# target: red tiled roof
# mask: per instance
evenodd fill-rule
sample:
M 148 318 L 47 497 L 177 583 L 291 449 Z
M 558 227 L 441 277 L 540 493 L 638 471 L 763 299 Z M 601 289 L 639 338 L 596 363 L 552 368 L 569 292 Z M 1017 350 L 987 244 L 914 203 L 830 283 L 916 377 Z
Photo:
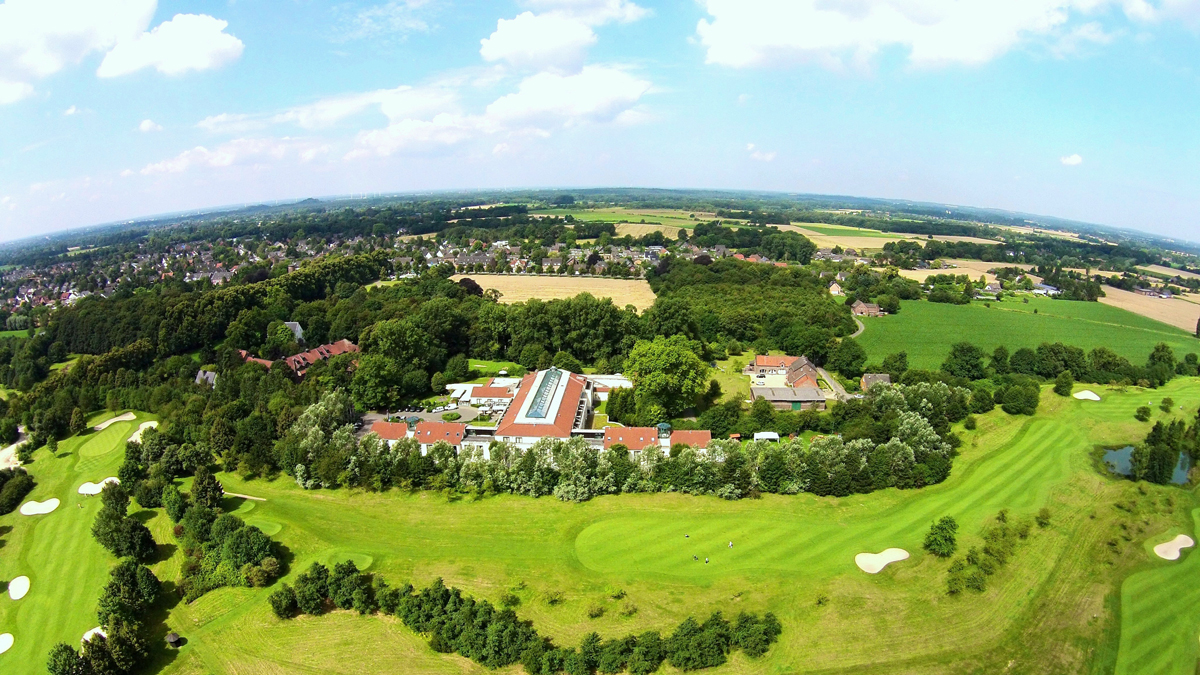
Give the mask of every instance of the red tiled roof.
M 250 356 L 250 354 L 245 350 L 238 350 L 244 361 L 258 363 L 270 369 L 272 365 L 272 362 L 265 359 Z
M 711 432 L 708 430 L 680 430 L 678 431 L 673 431 L 670 438 L 670 445 L 682 444 L 694 447 L 701 448 L 706 447 L 711 440 Z
M 510 398 L 514 395 L 506 387 L 476 386 L 471 393 L 471 398 Z
M 346 353 L 358 352 L 360 348 L 346 339 L 337 342 L 320 346 L 310 350 L 285 358 L 286 363 L 299 374 L 303 374 L 306 369 L 317 362 L 323 360 Z
M 755 367 L 767 367 L 772 368 L 787 367 L 796 361 L 799 357 L 794 356 L 756 355 L 755 362 Z
M 375 421 L 369 432 L 374 433 L 384 440 L 399 440 L 407 436 L 408 427 L 406 423 L 398 423 L 382 421 Z
M 657 429 L 649 427 L 606 427 L 603 442 L 604 449 L 608 449 L 615 444 L 622 444 L 631 450 L 642 450 L 657 444 L 658 440 Z
M 443 440 L 453 446 L 460 445 L 466 430 L 466 425 L 461 423 L 455 423 L 428 421 L 422 421 L 417 424 L 415 430 L 415 436 L 421 444 L 432 444 Z
M 568 438 L 573 427 L 575 415 L 587 381 L 579 374 L 566 373 L 568 380 L 561 403 L 552 424 L 517 424 L 516 421 L 525 400 L 531 393 L 537 375 L 535 371 L 524 376 L 514 399 L 495 431 L 495 437 L 509 436 L 524 437 L 545 437 Z

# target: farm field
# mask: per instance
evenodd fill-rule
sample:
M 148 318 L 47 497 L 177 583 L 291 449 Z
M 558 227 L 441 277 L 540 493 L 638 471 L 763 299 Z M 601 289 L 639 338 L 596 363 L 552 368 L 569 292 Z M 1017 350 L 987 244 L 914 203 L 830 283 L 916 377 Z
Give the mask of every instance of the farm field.
M 617 236 L 643 237 L 654 232 L 660 232 L 667 238 L 672 240 L 677 239 L 680 228 L 674 226 L 651 224 L 629 223 L 620 223 L 615 226 Z
M 23 516 L 16 512 L 0 517 L 0 581 L 23 575 L 31 579 L 30 591 L 24 599 L 12 602 L 6 594 L 0 596 L 0 631 L 14 634 L 14 647 L 0 657 L 0 671 L 12 675 L 44 673 L 46 653 L 58 641 L 77 644 L 84 632 L 96 627 L 95 603 L 116 560 L 94 540 L 89 532 L 100 507 L 100 498 L 80 496 L 76 489 L 86 481 L 97 482 L 116 473 L 123 459 L 124 442 L 150 414 L 138 413 L 136 420 L 115 423 L 102 430 L 60 441 L 57 457 L 40 448 L 27 468 L 38 484 L 25 500 L 43 501 L 57 497 L 62 503 L 53 513 L 37 516 Z M 166 541 L 170 525 L 164 525 L 165 516 L 157 515 L 148 524 L 159 542 Z M 108 412 L 93 416 L 88 423 L 94 425 L 119 414 Z
M 1102 304 L 1123 309 L 1128 311 L 1178 328 L 1194 334 L 1200 321 L 1200 306 L 1191 301 L 1178 298 L 1167 299 L 1146 297 L 1132 292 L 1110 287 L 1104 287 L 1105 296 L 1098 300 Z
M 1200 352 L 1200 342 L 1191 334 L 1174 327 L 1106 304 L 1031 298 L 1028 304 L 1014 299 L 991 303 L 991 309 L 979 302 L 961 306 L 920 301 L 903 301 L 901 311 L 895 315 L 864 320 L 867 330 L 857 339 L 867 352 L 871 363 L 879 363 L 889 353 L 907 350 L 910 368 L 938 369 L 955 342 L 969 341 L 989 352 L 1003 343 L 1011 352 L 1022 347 L 1036 348 L 1041 343 L 1059 341 L 1089 350 L 1103 345 L 1136 363 L 1143 363 L 1157 342 L 1164 342 L 1172 346 L 1180 357 L 1189 352 Z
M 451 278 L 456 280 L 469 276 L 485 289 L 495 289 L 501 293 L 500 302 L 507 304 L 521 302 L 534 298 L 545 300 L 573 297 L 586 291 L 598 298 L 611 298 L 617 306 L 623 307 L 627 304 L 632 304 L 641 312 L 653 304 L 655 296 L 648 283 L 640 279 L 621 279 L 598 277 L 514 275 L 496 275 L 474 274 L 468 275 L 457 275 Z
M 963 451 L 948 482 L 921 490 L 891 490 L 839 499 L 799 495 L 737 501 L 669 494 L 607 496 L 582 504 L 504 495 L 478 501 L 449 501 L 439 493 L 303 491 L 285 476 L 269 482 L 220 473 L 227 491 L 262 497 L 265 502 L 228 498 L 225 505 L 287 546 L 291 577 L 316 560 L 327 564 L 348 558 L 393 582 L 422 585 L 437 577 L 493 602 L 508 589 L 521 598 L 518 614 L 561 643 L 571 644 L 593 629 L 606 636 L 670 627 L 688 615 L 706 616 L 712 611 L 774 611 L 785 627 L 780 643 L 759 661 L 738 654 L 714 673 L 867 672 L 894 673 L 1039 672 L 1193 673 L 1200 620 L 1191 613 L 1193 552 L 1174 564 L 1151 560 L 1143 545 L 1168 532 L 1194 532 L 1195 497 L 1183 488 L 1142 486 L 1098 472 L 1092 447 L 1122 444 L 1145 435 L 1149 425 L 1133 421 L 1133 410 L 1147 398 L 1143 390 L 1118 393 L 1101 388 L 1099 404 L 1056 397 L 1047 390 L 1037 417 L 1009 417 L 998 410 L 980 417 L 978 430 L 963 433 Z M 479 673 L 487 670 L 459 657 L 439 655 L 394 620 L 345 612 L 280 622 L 270 612 L 264 589 L 225 588 L 168 609 L 161 631 L 176 630 L 188 640 L 179 652 L 156 648 L 151 673 Z M 121 442 L 141 420 L 62 442 L 57 459 L 40 450 L 31 468 L 40 484 L 30 498 L 67 497 L 58 512 L 32 519 L 10 514 L 0 579 L 23 573 L 34 579 L 30 596 L 17 604 L 0 597 L 0 627 L 18 636 L 15 648 L 0 658 L 7 674 L 41 674 L 46 650 L 57 640 L 71 641 L 94 624 L 94 602 L 112 560 L 87 534 L 100 502 L 73 494 L 78 484 L 116 470 Z M 980 531 L 1002 507 L 1024 520 L 1044 505 L 1052 509 L 1051 527 L 1035 529 L 982 595 L 946 596 L 945 562 L 924 554 L 919 545 L 930 521 L 948 513 L 960 522 L 960 548 L 980 544 Z M 872 577 L 854 567 L 854 554 L 895 546 L 914 555 Z M 1148 631 L 1166 616 L 1172 628 L 1153 633 L 1153 661 L 1124 646 L 1119 630 Z M 1195 416 L 1200 380 L 1179 380 L 1152 394 L 1190 402 L 1178 416 Z M 623 588 L 639 612 L 623 619 L 607 595 Z M 1135 538 L 1116 556 L 1106 543 L 1128 520 Z M 1117 609 L 1117 597 L 1134 597 L 1148 587 L 1159 590 L 1153 605 L 1131 599 L 1132 613 Z M 180 553 L 164 546 L 172 555 L 154 568 L 165 581 L 177 575 Z M 172 541 L 161 513 L 149 523 L 160 543 Z M 611 610 L 598 619 L 586 619 L 587 606 L 603 603 Z M 551 607 L 541 600 L 550 591 L 562 592 L 566 601 Z M 1137 503 L 1136 520 L 1111 505 Z M 1168 593 L 1163 584 L 1181 584 L 1180 593 Z M 73 584 L 42 584 L 52 579 L 73 579 Z M 691 560 L 693 554 L 711 558 L 708 565 Z
M 1167 277 L 1173 277 L 1178 276 L 1184 278 L 1190 278 L 1195 279 L 1200 278 L 1200 274 L 1183 270 L 1180 270 L 1160 265 L 1140 266 L 1138 269 L 1158 275 L 1163 275 Z
M 578 220 L 586 222 L 610 222 L 615 224 L 623 222 L 637 224 L 643 221 L 647 224 L 654 224 L 679 228 L 692 229 L 697 223 L 718 219 L 714 213 L 697 211 L 693 212 L 669 209 L 631 209 L 619 207 L 596 209 L 575 209 L 569 208 L 532 211 L 531 216 L 545 215 L 564 216 L 569 215 Z M 722 218 L 723 222 L 731 220 Z M 691 218 L 692 213 L 696 218 Z

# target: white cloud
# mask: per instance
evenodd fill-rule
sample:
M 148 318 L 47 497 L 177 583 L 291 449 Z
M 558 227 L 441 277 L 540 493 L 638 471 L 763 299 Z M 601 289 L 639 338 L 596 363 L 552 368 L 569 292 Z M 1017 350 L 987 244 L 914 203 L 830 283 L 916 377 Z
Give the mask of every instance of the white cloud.
M 565 76 L 545 71 L 522 80 L 517 92 L 501 97 L 487 107 L 486 117 L 510 125 L 525 125 L 543 127 L 556 125 L 571 126 L 591 122 L 611 122 L 621 113 L 631 107 L 650 90 L 652 84 L 614 66 L 593 65 L 585 67 L 577 74 Z
M 145 133 L 160 131 L 164 128 L 163 127 L 149 119 L 145 119 L 138 125 L 138 130 Z
M 237 38 L 224 32 L 228 22 L 207 15 L 177 14 L 172 19 L 161 24 L 150 31 L 120 42 L 106 55 L 97 72 L 98 77 L 115 77 L 151 67 L 166 75 L 178 75 L 192 70 L 199 71 L 220 67 L 241 57 L 245 45 Z
M 1088 45 L 1106 45 L 1112 43 L 1117 38 L 1115 34 L 1106 32 L 1101 24 L 1097 22 L 1090 22 L 1076 27 L 1066 34 L 1051 49 L 1052 53 L 1060 57 L 1064 57 L 1079 54 Z
M 639 20 L 650 14 L 648 10 L 628 0 L 526 0 L 523 5 L 541 11 L 554 12 L 580 20 L 589 25 L 600 25 L 611 22 L 627 23 Z
M 375 106 L 391 120 L 408 118 L 446 110 L 457 101 L 457 93 L 442 87 L 423 87 L 402 86 L 395 88 L 327 98 L 311 104 L 296 107 L 274 116 L 271 121 L 278 123 L 293 122 L 306 129 L 326 127 Z
M 750 158 L 757 161 L 770 162 L 776 157 L 777 153 L 773 151 L 767 152 L 757 149 L 755 143 L 748 143 L 745 149 L 750 152 Z
M 71 116 L 77 114 L 81 112 L 76 106 L 72 105 L 68 109 L 64 110 L 63 115 L 66 116 Z
M 22 82 L 14 82 L 0 81 L 0 105 L 10 104 L 23 99 L 33 94 L 34 88 L 29 84 Z
M 481 57 L 490 62 L 502 61 L 519 68 L 550 69 L 571 73 L 578 72 L 584 61 L 587 51 L 598 40 L 592 28 L 613 22 L 629 23 L 650 14 L 647 10 L 628 0 L 530 0 L 527 4 L 541 13 L 527 11 L 510 20 L 500 19 L 494 32 L 487 38 L 481 40 Z
M 225 134 L 229 133 L 238 134 L 264 129 L 268 126 L 269 120 L 262 116 L 254 116 L 246 114 L 237 114 L 223 113 L 217 115 L 209 116 L 197 123 L 196 127 L 206 131 Z
M 146 175 L 181 173 L 197 167 L 212 168 L 224 168 L 239 164 L 259 164 L 294 157 L 302 161 L 309 161 L 328 151 L 328 146 L 310 141 L 286 138 L 240 138 L 222 144 L 211 150 L 201 145 L 181 153 L 176 157 L 147 165 L 139 173 Z
M 1179 16 L 1200 5 L 1196 0 L 1163 0 L 1158 6 L 1138 0 L 704 0 L 711 19 L 700 19 L 696 29 L 708 63 L 737 67 L 764 66 L 799 61 L 811 61 L 838 68 L 849 62 L 862 67 L 881 50 L 896 47 L 907 49 L 911 62 L 925 66 L 951 63 L 976 64 L 990 61 L 1031 36 L 1055 36 L 1076 17 L 1092 14 L 1113 5 L 1120 6 L 1131 21 L 1153 21 L 1166 15 Z
M 505 61 L 516 67 L 544 68 L 549 67 L 575 72 L 581 67 L 588 48 L 597 41 L 596 35 L 589 26 L 577 19 L 556 14 L 546 14 L 536 15 L 531 12 L 525 12 L 510 20 L 500 19 L 495 32 L 481 41 L 480 55 L 487 61 Z
M 386 3 L 361 9 L 348 18 L 343 19 L 339 38 L 344 39 L 358 39 L 390 34 L 405 35 L 414 32 L 424 32 L 429 30 L 428 24 L 423 17 L 422 10 L 429 4 L 428 0 L 394 0 Z
M 1065 166 L 1077 166 L 1083 163 L 1083 158 L 1078 154 L 1073 154 L 1071 155 L 1060 157 L 1060 162 Z

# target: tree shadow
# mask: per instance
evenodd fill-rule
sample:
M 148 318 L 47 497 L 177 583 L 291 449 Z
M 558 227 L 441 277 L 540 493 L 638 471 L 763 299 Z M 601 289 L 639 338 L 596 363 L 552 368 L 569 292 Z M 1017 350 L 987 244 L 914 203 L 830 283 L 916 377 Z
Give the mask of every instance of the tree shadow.
M 160 600 L 146 618 L 145 635 L 149 644 L 149 656 L 146 662 L 139 670 L 148 673 L 160 672 L 178 658 L 179 650 L 169 646 L 166 641 L 166 637 L 172 630 L 166 623 L 169 611 L 179 603 L 180 599 L 175 583 L 171 581 L 163 581 L 161 587 Z
M 154 518 L 157 513 L 153 510 L 142 509 L 129 515 L 131 517 L 137 520 L 144 525 Z
M 172 543 L 158 543 L 156 547 L 157 555 L 156 553 L 155 562 L 162 562 L 168 560 L 175 554 L 178 549 L 177 545 Z

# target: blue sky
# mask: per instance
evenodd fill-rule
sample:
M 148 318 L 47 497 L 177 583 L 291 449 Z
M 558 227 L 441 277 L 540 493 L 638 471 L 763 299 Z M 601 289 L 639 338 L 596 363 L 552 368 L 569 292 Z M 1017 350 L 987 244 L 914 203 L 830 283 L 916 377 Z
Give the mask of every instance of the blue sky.
M 142 0 L 8 0 L 0 5 L 0 240 L 157 213 L 247 202 L 352 193 L 505 187 L 594 186 L 745 188 L 914 199 L 1021 210 L 1200 239 L 1200 0 L 680 0 L 521 0 L 517 2 L 241 0 L 198 2 Z

